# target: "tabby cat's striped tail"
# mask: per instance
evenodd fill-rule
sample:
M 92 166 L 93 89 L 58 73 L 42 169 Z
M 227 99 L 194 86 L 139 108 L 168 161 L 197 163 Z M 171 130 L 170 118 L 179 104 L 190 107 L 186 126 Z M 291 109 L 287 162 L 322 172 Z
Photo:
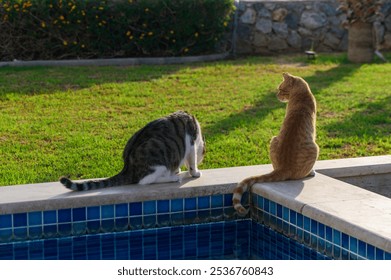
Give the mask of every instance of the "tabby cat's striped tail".
M 121 185 L 121 184 L 125 184 L 126 182 L 121 174 L 119 174 L 112 177 L 106 179 L 96 180 L 92 180 L 81 182 L 75 182 L 66 177 L 62 177 L 60 178 L 60 182 L 67 188 L 74 191 L 84 191 L 98 189 L 104 188 Z
M 247 214 L 248 210 L 245 209 L 241 203 L 241 199 L 244 192 L 248 191 L 248 189 L 254 185 L 254 184 L 264 182 L 270 182 L 283 181 L 288 179 L 288 176 L 286 176 L 286 172 L 282 172 L 278 170 L 275 170 L 270 173 L 263 175 L 259 176 L 255 176 L 247 178 L 240 182 L 236 187 L 233 192 L 233 205 L 234 209 L 238 212 L 239 215 L 243 216 Z

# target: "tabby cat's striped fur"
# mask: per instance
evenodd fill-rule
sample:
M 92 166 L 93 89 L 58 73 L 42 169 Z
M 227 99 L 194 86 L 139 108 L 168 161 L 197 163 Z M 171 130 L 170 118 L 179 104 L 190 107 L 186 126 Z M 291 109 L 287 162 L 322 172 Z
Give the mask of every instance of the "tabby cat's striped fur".
M 286 115 L 278 136 L 272 138 L 270 146 L 270 158 L 274 169 L 271 173 L 247 178 L 240 182 L 234 190 L 233 201 L 234 208 L 242 215 L 246 215 L 247 211 L 241 204 L 242 194 L 255 183 L 279 181 L 300 179 L 310 175 L 314 175 L 313 167 L 318 157 L 319 151 L 319 146 L 315 143 L 316 131 L 316 101 L 307 83 L 304 79 L 285 73 L 283 75 L 283 82 L 279 85 L 277 97 L 281 102 L 288 102 L 286 110 Z
M 200 125 L 194 116 L 184 112 L 179 111 L 165 117 L 154 120 L 138 131 L 128 140 L 123 153 L 124 167 L 120 173 L 110 178 L 99 180 L 93 180 L 77 183 L 65 177 L 60 178 L 60 182 L 66 187 L 72 190 L 79 191 L 102 188 L 121 185 L 138 183 L 143 185 L 155 183 L 172 182 L 180 181 L 178 174 L 182 165 L 186 165 L 192 177 L 200 177 L 201 173 L 198 169 L 197 165 L 202 161 L 205 151 L 205 144 L 202 137 Z

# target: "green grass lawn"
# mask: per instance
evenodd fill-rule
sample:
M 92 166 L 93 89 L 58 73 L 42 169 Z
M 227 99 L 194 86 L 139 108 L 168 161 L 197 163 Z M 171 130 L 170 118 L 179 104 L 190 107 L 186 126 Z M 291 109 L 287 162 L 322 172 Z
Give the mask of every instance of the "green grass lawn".
M 74 179 L 106 177 L 116 174 L 122 167 L 122 149 L 132 134 L 151 120 L 180 109 L 185 110 L 197 116 L 203 128 L 207 143 L 207 153 L 201 169 L 261 164 L 269 163 L 268 148 L 271 137 L 277 134 L 285 113 L 285 104 L 279 102 L 275 96 L 277 86 L 282 80 L 282 71 L 304 77 L 308 82 L 318 102 L 317 141 L 320 147 L 320 159 L 330 159 L 389 154 L 391 150 L 391 65 L 382 63 L 358 65 L 346 63 L 346 55 L 322 55 L 314 62 L 308 63 L 305 57 L 301 55 L 274 57 L 251 57 L 203 64 L 125 67 L 63 67 L 0 68 L 0 186 L 8 185 L 55 181 L 62 175 L 69 175 Z

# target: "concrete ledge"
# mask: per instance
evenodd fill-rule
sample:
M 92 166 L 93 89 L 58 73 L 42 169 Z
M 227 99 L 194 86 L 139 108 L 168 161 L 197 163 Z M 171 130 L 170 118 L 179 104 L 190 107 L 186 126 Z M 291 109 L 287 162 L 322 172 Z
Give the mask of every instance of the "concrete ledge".
M 291 209 L 308 217 L 375 246 L 391 252 L 391 200 L 385 197 L 349 184 L 318 173 L 315 177 L 302 180 L 283 182 L 257 184 L 253 187 L 252 191 L 257 194 Z
M 323 161 L 317 162 L 315 168 L 317 172 L 316 176 L 302 180 L 259 184 L 253 187 L 253 192 L 331 227 L 385 250 L 391 253 L 391 199 L 330 177 L 351 174 L 370 175 L 391 173 L 391 156 Z M 182 198 L 231 193 L 238 182 L 247 177 L 253 175 L 266 173 L 272 170 L 271 165 L 252 166 L 203 170 L 203 176 L 197 179 L 189 178 L 186 173 L 182 173 L 183 179 L 181 183 L 163 184 L 157 184 L 148 186 L 132 185 L 109 188 L 95 191 L 81 192 L 72 192 L 65 188 L 59 182 L 4 187 L 0 187 L 0 214 L 8 214 L 24 212 L 39 211 L 121 203 L 152 200 Z
M 177 57 L 159 57 L 137 58 L 124 58 L 102 59 L 82 59 L 60 60 L 43 60 L 25 61 L 17 60 L 5 62 L 0 62 L 0 67 L 11 66 L 15 67 L 30 66 L 122 66 L 145 65 L 154 65 L 177 64 L 181 64 L 197 62 L 206 62 L 225 59 L 230 55 L 227 51 L 226 53 L 206 55 L 197 56 Z

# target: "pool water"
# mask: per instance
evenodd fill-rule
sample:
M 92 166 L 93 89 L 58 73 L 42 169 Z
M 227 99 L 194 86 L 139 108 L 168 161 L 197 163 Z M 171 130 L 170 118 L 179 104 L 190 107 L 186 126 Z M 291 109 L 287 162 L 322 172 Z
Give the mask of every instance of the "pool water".
M 86 259 L 97 260 L 104 259 L 111 260 L 115 259 L 128 260 L 143 260 L 196 259 L 266 259 L 270 260 L 277 259 L 329 259 L 328 257 L 269 228 L 250 219 L 226 221 L 210 223 L 177 226 L 119 232 L 105 233 L 26 241 L 22 241 L 0 244 L 0 259 Z

